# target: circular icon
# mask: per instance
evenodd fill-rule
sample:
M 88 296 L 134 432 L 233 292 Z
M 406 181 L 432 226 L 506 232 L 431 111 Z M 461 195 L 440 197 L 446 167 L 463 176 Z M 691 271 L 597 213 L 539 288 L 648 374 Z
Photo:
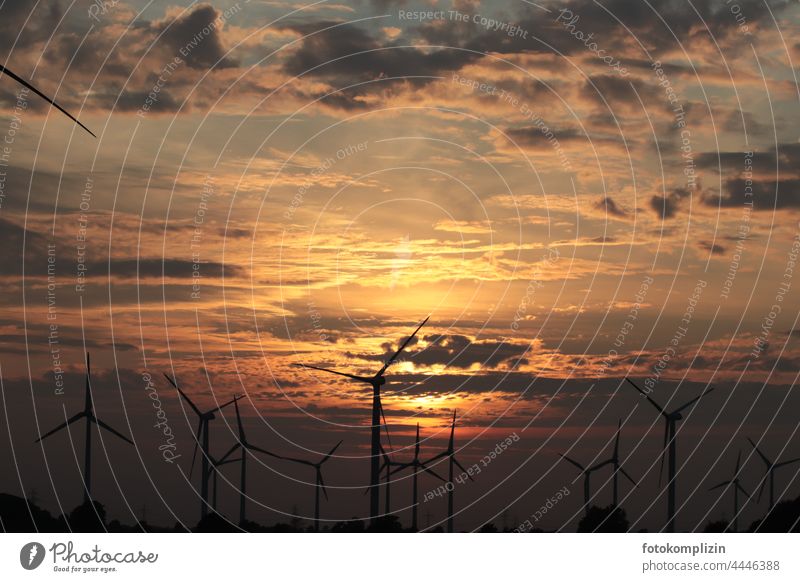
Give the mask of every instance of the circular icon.
M 45 549 L 42 544 L 35 542 L 30 542 L 23 546 L 20 552 L 20 562 L 23 568 L 27 570 L 33 570 L 40 566 L 45 557 Z

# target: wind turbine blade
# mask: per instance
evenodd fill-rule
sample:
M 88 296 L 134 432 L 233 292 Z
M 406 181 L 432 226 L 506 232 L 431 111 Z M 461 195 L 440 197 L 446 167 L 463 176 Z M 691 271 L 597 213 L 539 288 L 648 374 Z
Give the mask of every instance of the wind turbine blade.
M 739 474 L 740 470 L 741 460 L 741 451 L 738 452 L 738 453 L 736 465 L 734 474 L 735 478 Z
M 469 479 L 474 482 L 473 478 L 461 464 L 454 456 L 453 460 L 456 466 L 458 466 L 460 470 L 464 473 L 466 473 Z
M 99 426 L 112 433 L 119 438 L 127 442 L 132 445 L 134 444 L 132 441 L 110 426 L 101 420 L 93 416 L 92 415 L 91 420 Z
M 369 383 L 371 379 L 361 376 L 340 372 L 333 370 L 329 369 L 306 364 L 292 364 L 293 367 L 309 368 L 330 373 L 333 374 L 342 376 L 353 379 L 357 381 Z
M 388 474 L 393 475 L 408 468 L 413 466 L 413 464 L 411 463 L 398 463 L 396 468 Z
M 632 381 L 626 377 L 625 380 L 630 384 L 650 402 L 650 404 L 656 408 L 662 415 L 667 416 L 667 415 L 663 408 L 659 405 L 646 393 L 642 390 Z
M 756 445 L 750 437 L 747 437 L 747 439 L 760 457 L 767 466 L 767 467 L 771 467 L 773 464 L 762 452 Z
M 736 486 L 740 492 L 742 492 L 749 500 L 753 497 L 742 487 L 737 481 Z
M 218 411 L 224 408 L 237 401 L 237 399 L 241 397 L 240 395 L 235 395 L 232 399 L 212 409 L 205 414 L 208 414 L 213 413 Z
M 660 462 L 659 477 L 659 486 L 660 488 L 663 478 L 663 471 L 664 467 L 665 457 L 667 453 L 667 448 L 669 437 L 669 422 L 665 420 L 665 427 L 663 445 L 662 453 Z
M 269 451 L 251 444 L 247 443 L 246 448 L 256 451 L 274 458 L 283 460 L 285 458 Z
M 384 410 L 382 405 L 382 401 L 379 401 L 379 408 L 381 416 L 383 420 L 384 428 L 387 438 L 387 441 L 389 445 L 390 451 L 392 451 L 393 447 L 390 436 L 388 427 L 388 423 L 385 416 Z M 379 443 L 382 452 L 385 454 L 382 445 Z
M 576 467 L 582 472 L 586 471 L 585 467 L 576 461 L 563 454 L 559 453 L 559 456 L 566 460 Z
M 444 482 L 448 481 L 442 477 L 423 463 L 422 465 L 421 463 L 422 469 L 426 472 L 427 472 L 443 482 Z
M 757 498 L 757 502 L 760 502 L 763 492 L 769 478 L 770 472 L 768 468 L 761 481 L 761 485 L 760 485 Z
M 708 491 L 712 491 L 719 488 L 724 487 L 732 483 L 732 481 L 725 481 L 723 482 L 718 484 L 708 489 Z
M 448 451 L 444 451 L 435 455 L 426 461 L 424 462 L 429 463 L 433 463 L 438 460 L 445 457 L 449 456 L 451 453 Z
M 415 452 L 414 459 L 417 460 L 419 459 L 420 447 L 420 426 L 418 422 L 416 428 Z
M 800 458 L 795 458 L 793 459 L 781 462 L 776 464 L 775 467 L 780 467 L 795 463 L 799 461 L 800 461 Z
M 193 473 L 193 467 L 194 467 L 200 439 L 203 423 L 202 418 L 198 422 L 198 426 L 195 435 L 195 445 L 193 450 L 192 459 L 190 467 L 190 472 L 189 474 L 190 480 Z
M 93 404 L 91 394 L 91 376 L 90 355 L 87 350 L 86 357 L 86 368 L 85 391 L 85 406 L 84 410 L 88 412 L 92 410 Z
M 376 375 L 378 377 L 382 375 L 386 370 L 397 358 L 419 331 L 427 322 L 431 316 L 427 316 L 411 335 L 405 340 L 397 351 L 387 361 L 381 369 Z
M 48 437 L 76 421 L 85 416 L 85 412 L 80 412 L 70 418 L 65 422 L 59 425 L 53 429 L 38 438 L 33 442 L 37 443 Z
M 281 456 L 280 458 L 288 461 L 313 467 L 317 468 L 315 463 L 302 459 L 291 457 Z
M 318 482 L 321 487 L 324 496 L 327 502 L 328 499 L 329 500 L 327 489 L 324 482 L 321 470 L 318 467 L 317 472 L 317 476 Z
M 616 434 L 614 447 L 613 458 L 618 461 L 619 457 L 619 447 L 621 428 L 621 419 L 619 419 L 618 424 L 618 429 Z
M 638 484 L 627 472 L 624 468 L 620 467 L 619 471 L 636 487 L 638 488 Z
M 165 373 L 164 374 L 165 377 L 169 382 L 179 393 L 190 406 L 193 410 L 198 416 L 202 416 L 202 414 L 198 408 L 186 394 L 178 387 L 176 382 Z M 198 433 L 199 436 L 199 430 Z
M 343 442 L 343 440 L 340 440 L 320 462 L 320 465 L 328 460 L 334 453 Z
M 453 417 L 451 426 L 451 430 L 449 439 L 448 452 L 453 453 L 454 451 L 454 434 L 456 422 L 456 409 L 453 412 Z
M 221 457 L 217 464 L 224 464 L 228 462 L 227 460 L 230 455 L 238 449 L 241 445 L 240 443 L 236 443 Z
M 615 463 L 613 457 L 612 459 L 608 459 L 599 463 L 588 469 L 588 472 L 592 472 L 597 470 L 607 465 Z
M 234 403 L 236 416 L 237 420 L 239 439 L 240 443 L 245 443 L 246 439 L 238 405 L 238 399 L 235 399 Z
M 72 115 L 63 108 L 56 102 L 40 91 L 35 87 L 8 69 L 1 65 L 0 66 L 0 72 L 4 73 L 42 98 L 52 105 L 73 121 L 91 135 L 96 138 L 96 135 L 92 132 Z
M 691 406 L 704 396 L 714 390 L 714 388 L 708 388 L 698 396 L 688 402 L 673 412 L 677 413 L 682 411 Z

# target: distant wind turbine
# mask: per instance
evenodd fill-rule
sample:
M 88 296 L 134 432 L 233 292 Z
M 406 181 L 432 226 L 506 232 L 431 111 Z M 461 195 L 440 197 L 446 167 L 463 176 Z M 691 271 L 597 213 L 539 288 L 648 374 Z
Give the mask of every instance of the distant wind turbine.
M 175 380 L 166 374 L 164 374 L 165 377 L 174 388 L 178 391 L 180 395 L 189 405 L 198 417 L 198 425 L 195 434 L 195 446 L 193 452 L 189 476 L 191 478 L 192 474 L 198 447 L 202 437 L 201 482 L 201 510 L 200 512 L 201 520 L 207 516 L 208 510 L 209 477 L 211 472 L 210 463 L 212 459 L 210 454 L 209 429 L 209 422 L 215 418 L 214 413 L 237 401 L 238 395 L 231 400 L 206 412 L 202 412 L 184 392 L 179 388 Z
M 374 376 L 361 376 L 340 372 L 325 368 L 302 364 L 293 364 L 293 366 L 313 369 L 346 377 L 357 382 L 365 383 L 371 385 L 373 392 L 371 438 L 370 477 L 370 519 L 373 523 L 379 512 L 379 492 L 381 461 L 381 414 L 382 408 L 380 394 L 381 387 L 386 383 L 384 375 L 389 366 L 394 363 L 401 353 L 430 318 L 428 315 L 411 335 L 405 340 L 397 351 L 390 357 L 379 371 Z
M 726 488 L 731 485 L 734 493 L 733 497 L 734 501 L 732 527 L 733 525 L 733 532 L 738 532 L 739 500 L 738 492 L 742 492 L 747 497 L 748 501 L 752 496 L 741 486 L 739 475 L 740 475 L 741 451 L 739 451 L 734 472 L 732 479 L 725 481 L 714 486 L 708 489 L 711 491 L 721 488 Z
M 39 442 L 82 418 L 86 418 L 86 428 L 84 458 L 84 473 L 83 477 L 84 485 L 84 504 L 88 504 L 91 498 L 91 454 L 92 432 L 92 423 L 108 431 L 131 445 L 135 444 L 132 441 L 117 431 L 95 416 L 93 406 L 93 400 L 91 392 L 91 379 L 90 356 L 87 351 L 86 360 L 85 403 L 83 411 L 73 416 L 65 422 L 59 425 L 50 431 L 39 437 L 35 442 Z
M 442 452 L 430 459 L 429 464 L 433 463 L 437 460 L 445 457 L 449 459 L 449 482 L 451 486 L 448 490 L 448 504 L 447 533 L 453 533 L 454 529 L 454 465 L 459 467 L 463 474 L 466 474 L 471 481 L 475 481 L 472 477 L 455 457 L 454 435 L 456 423 L 456 412 L 454 409 L 448 446 L 446 451 Z
M 330 451 L 329 453 L 316 462 L 313 462 L 303 459 L 281 456 L 282 459 L 301 464 L 314 468 L 316 473 L 315 494 L 314 530 L 318 532 L 320 523 L 320 490 L 328 501 L 327 489 L 324 482 L 322 474 L 322 465 L 331 458 L 343 441 L 339 441 Z
M 91 135 L 96 138 L 96 135 L 92 132 L 72 115 L 68 112 L 52 99 L 40 91 L 27 81 L 17 75 L 5 67 L 0 64 L 0 74 L 4 74 L 7 75 L 39 96 L 55 107 Z
M 611 462 L 614 471 L 613 476 L 613 503 L 614 507 L 618 507 L 618 476 L 621 472 L 635 487 L 639 487 L 637 483 L 626 471 L 621 465 L 619 458 L 619 446 L 621 430 L 621 420 L 619 420 Z
M 380 472 L 385 472 L 384 480 L 385 482 L 385 496 L 384 500 L 385 504 L 384 515 L 387 516 L 391 514 L 391 496 L 390 492 L 391 488 L 391 476 L 392 468 L 401 465 L 402 463 L 392 460 L 391 456 L 391 452 L 387 452 L 381 443 L 380 450 L 381 457 L 384 461 L 380 467 Z M 364 496 L 371 491 L 371 487 L 367 487 L 364 491 Z
M 606 460 L 588 468 L 571 458 L 563 454 L 559 453 L 558 455 L 573 465 L 581 471 L 584 479 L 584 512 L 588 515 L 589 511 L 591 495 L 590 479 L 593 472 L 613 462 L 611 459 Z
M 771 511 L 775 504 L 774 487 L 775 473 L 777 469 L 799 462 L 800 458 L 796 458 L 778 463 L 770 460 L 756 445 L 748 436 L 749 442 L 760 457 L 766 466 L 765 474 L 762 480 L 758 496 L 758 502 L 761 499 L 765 485 L 769 480 L 769 510 Z
M 238 428 L 238 442 L 231 447 L 220 460 L 218 464 L 220 465 L 238 461 L 240 463 L 240 497 L 239 501 L 240 525 L 245 523 L 246 495 L 246 486 L 247 464 L 248 451 L 255 451 L 280 460 L 282 457 L 250 443 L 247 439 L 241 419 L 238 403 L 239 398 L 236 398 L 234 402 Z M 229 459 L 230 455 L 234 453 L 238 448 L 241 453 L 240 459 Z M 216 493 L 216 480 L 215 482 L 215 495 Z
M 393 474 L 409 468 L 413 469 L 412 482 L 412 531 L 418 531 L 418 511 L 419 507 L 418 486 L 418 474 L 420 470 L 424 471 L 429 473 L 444 483 L 446 481 L 434 471 L 427 466 L 430 461 L 422 461 L 420 458 L 420 430 L 419 423 L 417 423 L 416 432 L 415 450 L 413 459 L 405 463 L 400 463 L 398 467 L 390 472 Z
M 624 378 L 640 393 L 644 396 L 647 400 L 663 417 L 665 421 L 665 429 L 663 446 L 665 455 L 669 450 L 668 471 L 668 486 L 667 507 L 668 519 L 666 527 L 667 532 L 673 533 L 675 529 L 676 467 L 676 424 L 683 419 L 681 412 L 695 404 L 701 398 L 711 392 L 714 388 L 708 388 L 699 395 L 671 412 L 667 412 L 652 399 L 632 381 L 628 377 Z M 663 462 L 664 458 L 662 454 L 659 478 L 659 485 L 661 484 L 663 471 Z

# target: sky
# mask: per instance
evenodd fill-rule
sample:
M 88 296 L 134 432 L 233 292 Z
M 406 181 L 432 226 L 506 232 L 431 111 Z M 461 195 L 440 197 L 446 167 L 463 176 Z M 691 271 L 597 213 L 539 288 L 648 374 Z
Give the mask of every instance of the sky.
M 797 76 L 799 7 L 794 1 L 758 0 L 508 2 L 360 0 L 349 2 L 21 2 L 0 3 L 0 63 L 51 95 L 97 135 L 95 139 L 7 77 L 0 78 L 0 217 L 2 418 L 0 491 L 30 495 L 56 514 L 80 501 L 83 428 L 33 444 L 35 438 L 82 408 L 86 351 L 91 355 L 96 414 L 134 440 L 134 448 L 106 434 L 96 452 L 94 484 L 112 516 L 131 523 L 146 509 L 148 521 L 193 523 L 197 514 L 197 473 L 188 478 L 196 419 L 162 375 L 169 373 L 201 408 L 212 408 L 240 393 L 248 438 L 271 451 L 316 459 L 344 440 L 325 470 L 330 496 L 322 517 L 335 521 L 367 513 L 370 388 L 295 364 L 330 367 L 351 373 L 375 372 L 424 318 L 431 317 L 387 375 L 383 404 L 397 460 L 410 458 L 419 423 L 424 458 L 444 450 L 453 411 L 457 411 L 456 445 L 463 465 L 478 463 L 506 437 L 520 436 L 471 483 L 459 486 L 457 528 L 525 520 L 563 486 L 573 491 L 539 525 L 573 531 L 581 514 L 582 485 L 561 452 L 588 464 L 608 458 L 620 419 L 625 467 L 641 484 L 623 489 L 623 504 L 635 529 L 663 527 L 665 498 L 657 482 L 664 424 L 655 409 L 623 381 L 630 376 L 669 410 L 714 387 L 682 421 L 679 436 L 679 529 L 701 529 L 708 520 L 731 518 L 729 495 L 706 490 L 729 476 L 741 449 L 746 487 L 756 489 L 763 469 L 746 436 L 778 458 L 800 457 L 797 435 L 800 283 L 795 279 L 800 243 L 800 147 Z M 251 518 L 268 523 L 312 515 L 314 473 L 260 456 L 249 483 Z M 212 425 L 212 451 L 222 453 L 235 443 L 235 417 L 228 408 Z M 220 484 L 223 512 L 236 513 L 238 476 L 232 468 Z M 408 522 L 411 479 L 398 475 L 395 511 Z M 610 504 L 610 471 L 593 481 L 597 504 Z M 796 466 L 783 474 L 777 488 L 795 498 L 799 490 Z M 421 505 L 433 525 L 445 518 L 443 500 Z M 165 417 L 180 460 L 163 459 Z M 744 522 L 763 514 L 764 502 L 744 507 Z M 426 474 L 422 492 L 438 485 Z

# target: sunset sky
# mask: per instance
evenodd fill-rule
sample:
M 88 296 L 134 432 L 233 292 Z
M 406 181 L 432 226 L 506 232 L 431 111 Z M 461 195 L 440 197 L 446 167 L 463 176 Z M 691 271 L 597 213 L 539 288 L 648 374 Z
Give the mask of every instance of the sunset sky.
M 366 514 L 371 392 L 362 385 L 291 364 L 304 363 L 355 373 L 375 372 L 423 318 L 431 318 L 389 373 L 383 403 L 398 460 L 412 456 L 415 425 L 421 424 L 425 457 L 445 448 L 453 409 L 458 411 L 462 463 L 475 463 L 513 432 L 522 438 L 457 495 L 459 529 L 477 528 L 489 520 L 524 520 L 558 489 L 568 485 L 574 494 L 540 526 L 573 530 L 583 508 L 575 468 L 557 460 L 561 451 L 588 463 L 606 458 L 620 417 L 625 467 L 643 483 L 623 504 L 636 528 L 661 528 L 665 505 L 657 484 L 663 425 L 656 413 L 622 378 L 650 379 L 653 399 L 673 409 L 711 386 L 717 388 L 680 425 L 679 527 L 696 528 L 730 513 L 729 501 L 705 490 L 730 475 L 739 448 L 744 454 L 746 487 L 756 488 L 762 468 L 744 437 L 752 437 L 777 457 L 799 457 L 796 381 L 800 363 L 800 136 L 798 132 L 800 5 L 787 1 L 738 0 L 739 14 L 721 0 L 666 1 L 606 0 L 481 2 L 469 0 L 317 2 L 57 2 L 4 2 L 0 8 L 0 62 L 48 93 L 98 135 L 96 140 L 6 76 L 0 78 L 0 214 L 2 301 L 0 364 L 3 378 L 2 465 L 0 491 L 36 496 L 53 513 L 79 503 L 83 429 L 50 438 L 40 447 L 33 440 L 83 407 L 84 350 L 92 354 L 96 414 L 134 439 L 137 449 L 106 437 L 96 451 L 95 488 L 112 516 L 131 523 L 146 504 L 150 521 L 196 521 L 197 497 L 178 467 L 164 462 L 145 376 L 153 378 L 188 473 L 196 419 L 161 375 L 171 374 L 203 409 L 242 393 L 249 439 L 279 453 L 316 457 L 345 440 L 325 472 L 331 495 L 323 517 L 336 521 Z M 252 517 L 267 523 L 312 514 L 313 472 L 261 458 L 250 483 Z M 212 448 L 221 454 L 234 443 L 235 417 L 228 413 L 212 424 Z M 407 522 L 411 480 L 400 476 L 393 494 L 400 517 Z M 239 474 L 232 468 L 222 489 L 223 509 L 234 512 Z M 599 505 L 610 504 L 609 473 L 595 479 Z M 435 523 L 446 515 L 439 499 L 420 508 Z M 793 497 L 800 493 L 792 468 L 779 481 Z M 64 371 L 64 394 L 59 394 L 54 348 Z M 764 507 L 745 510 L 748 523 Z M 425 476 L 422 492 L 437 486 Z

